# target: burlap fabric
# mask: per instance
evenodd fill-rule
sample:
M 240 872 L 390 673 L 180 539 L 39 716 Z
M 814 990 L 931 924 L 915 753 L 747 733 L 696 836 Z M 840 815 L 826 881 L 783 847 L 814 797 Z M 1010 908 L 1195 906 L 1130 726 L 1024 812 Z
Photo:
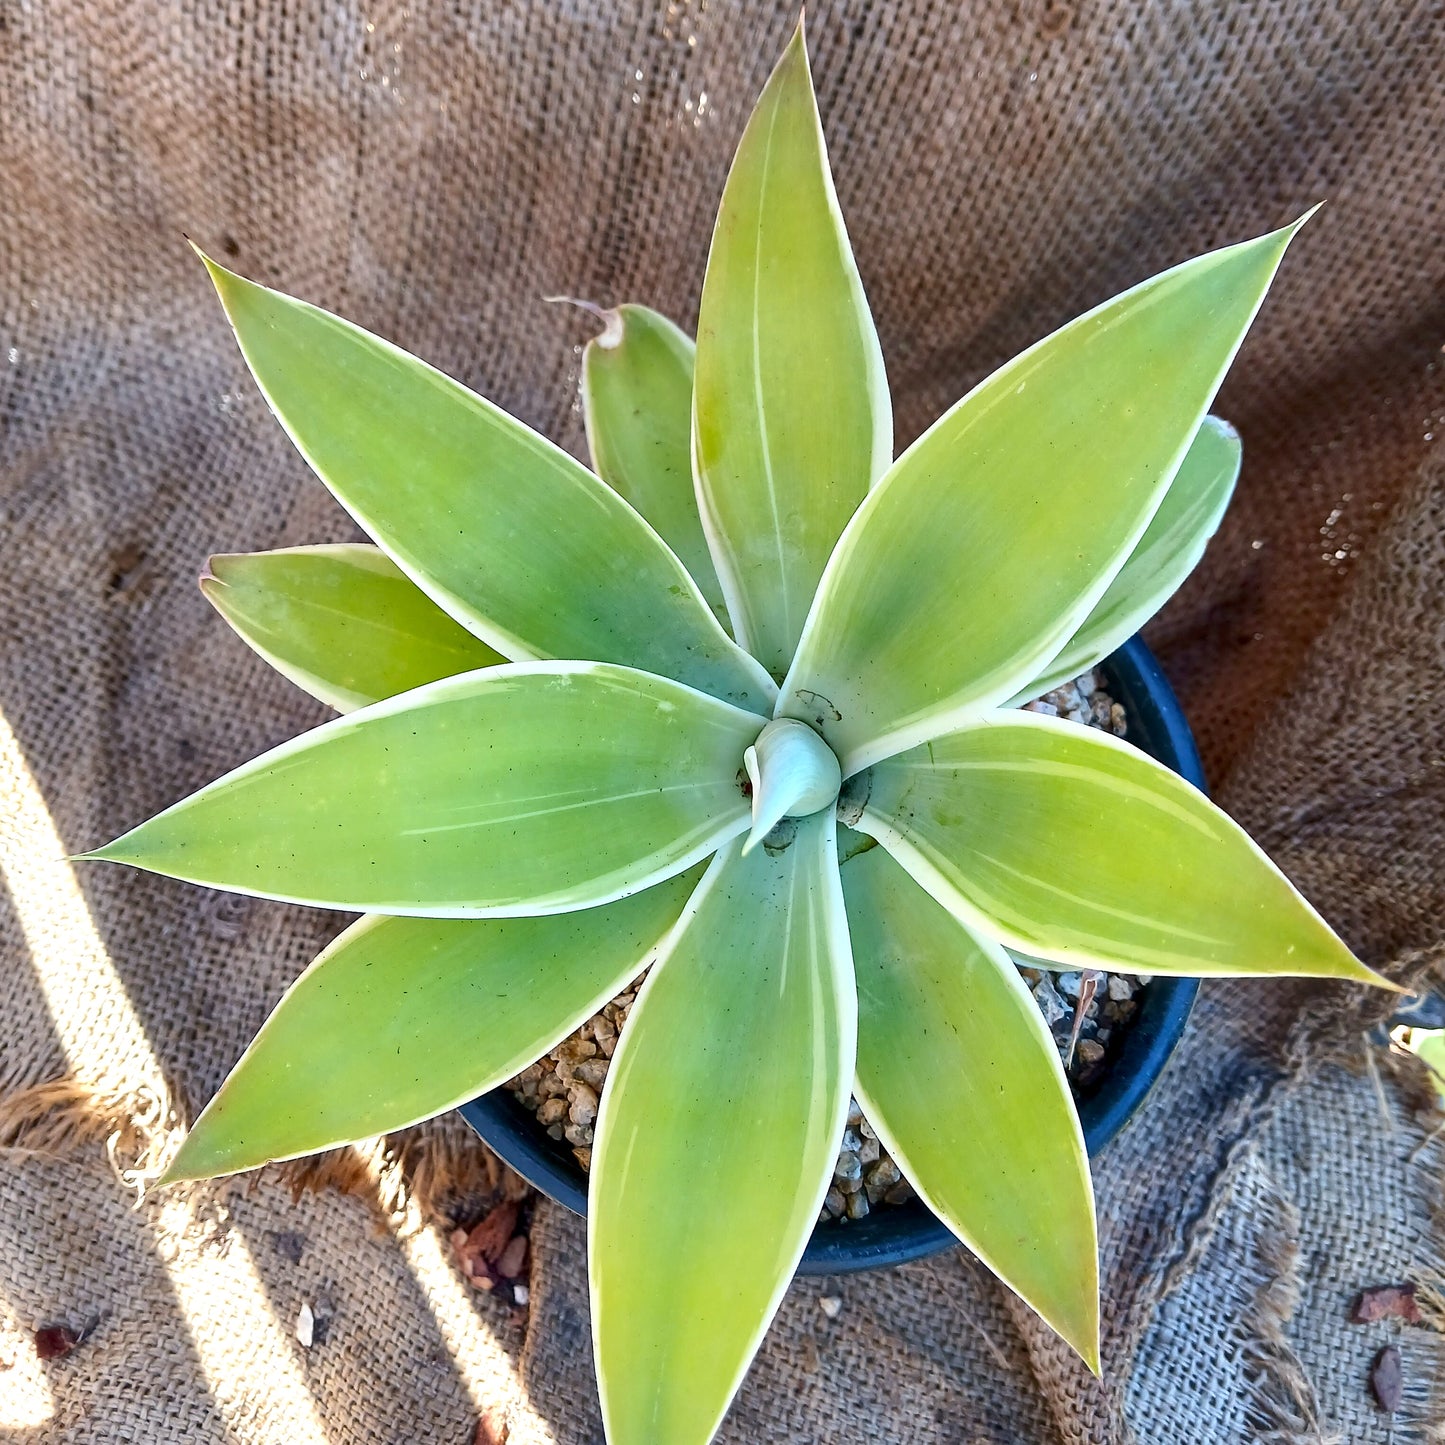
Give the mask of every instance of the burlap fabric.
M 354 535 L 264 411 L 182 232 L 248 274 L 338 309 L 434 361 L 577 450 L 577 315 L 542 304 L 549 293 L 645 301 L 692 320 L 717 196 L 741 123 L 795 16 L 771 3 L 348 4 L 244 0 L 225 6 L 0 3 L 0 850 L 4 1009 L 0 1066 L 0 1435 L 25 1442 L 597 1441 L 578 1226 L 555 1210 L 537 1214 L 531 1308 L 523 1318 L 465 1285 L 448 1260 L 444 1219 L 477 1210 L 502 1182 L 451 1125 L 328 1161 L 298 1202 L 276 1176 L 133 1203 L 180 1126 L 218 1083 L 274 1000 L 340 920 L 63 861 L 324 715 L 228 636 L 192 585 L 204 555 Z M 1440 148 L 1445 121 L 1445 14 L 1437 0 L 1297 4 L 851 3 L 809 12 L 816 74 L 841 195 L 890 366 L 901 444 L 992 366 L 1079 310 L 1170 263 L 1332 202 L 1302 235 L 1219 403 L 1247 444 L 1239 499 L 1203 567 L 1150 632 L 1190 708 L 1218 791 L 1369 961 L 1405 979 L 1434 977 L 1445 931 L 1445 604 L 1444 392 Z M 1187 1044 L 1144 1115 L 1098 1162 L 1106 1309 L 1104 1382 L 1097 1386 L 961 1252 L 884 1275 L 796 1285 L 724 1433 L 729 1441 L 1069 1442 L 1410 1441 L 1431 1431 L 1437 1335 L 1342 1321 L 1356 1288 L 1435 1267 L 1439 1158 L 1410 1095 L 1365 1036 L 1382 1003 L 1344 988 L 1229 984 L 1207 986 Z M 1374 1350 L 1401 1336 L 1407 1399 L 1393 1422 L 1373 1409 L 1363 1383 Z M 54 1323 L 91 1331 L 69 1357 L 38 1361 L 32 1331 Z M 309 1349 L 294 1338 L 303 1304 L 316 1320 Z

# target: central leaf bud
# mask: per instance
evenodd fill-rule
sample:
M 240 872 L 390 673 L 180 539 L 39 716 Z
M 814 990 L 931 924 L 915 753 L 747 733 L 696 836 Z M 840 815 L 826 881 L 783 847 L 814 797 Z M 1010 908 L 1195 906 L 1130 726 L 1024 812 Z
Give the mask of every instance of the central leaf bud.
M 752 789 L 753 823 L 742 852 L 749 852 L 785 817 L 804 817 L 835 804 L 842 782 L 841 768 L 835 754 L 814 730 L 801 721 L 784 718 L 768 722 L 744 755 L 744 764 Z

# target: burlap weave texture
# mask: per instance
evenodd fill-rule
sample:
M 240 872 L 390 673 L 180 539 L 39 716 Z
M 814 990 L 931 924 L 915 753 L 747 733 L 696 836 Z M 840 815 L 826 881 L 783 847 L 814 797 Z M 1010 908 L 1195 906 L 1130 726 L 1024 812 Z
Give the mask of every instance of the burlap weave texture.
M 193 586 L 204 556 L 355 535 L 264 409 L 183 234 L 247 274 L 333 308 L 421 354 L 580 453 L 576 350 L 586 327 L 547 294 L 648 302 L 690 325 L 725 169 L 747 112 L 796 16 L 774 3 L 236 0 L 230 4 L 0 0 L 0 985 L 0 1434 L 26 1442 L 467 1440 L 484 1414 L 523 1442 L 598 1437 L 575 1225 L 541 1214 L 529 1322 L 466 1290 L 430 1214 L 486 1191 L 486 1166 L 450 1126 L 410 1144 L 411 1200 L 397 1160 L 339 1161 L 332 1177 L 389 1201 L 380 1215 L 336 1189 L 293 1202 L 276 1179 L 130 1205 L 114 1170 L 139 1184 L 339 918 L 62 862 L 326 715 L 232 639 Z M 1278 225 L 1320 199 L 1217 405 L 1246 442 L 1240 494 L 1204 565 L 1149 632 L 1193 717 L 1217 791 L 1369 962 L 1403 977 L 1432 978 L 1445 944 L 1445 468 L 1445 259 L 1438 179 L 1445 110 L 1445 10 L 1438 1 L 844 3 L 809 8 L 815 72 L 841 200 L 882 337 L 902 445 L 991 367 L 1082 309 L 1189 254 Z M 838 1287 L 844 1312 L 826 1324 L 815 1283 L 796 1287 L 726 1430 L 732 1441 L 1107 1442 L 1200 1441 L 1419 1438 L 1428 1419 L 1433 1336 L 1411 1334 L 1415 1393 L 1392 1438 L 1362 1389 L 1358 1349 L 1308 1251 L 1328 1248 L 1336 1281 L 1419 1270 L 1435 1259 L 1427 1191 L 1375 1185 L 1437 1167 L 1388 1078 L 1389 1132 L 1361 1063 L 1378 999 L 1311 985 L 1222 984 L 1206 988 L 1187 1044 L 1145 1113 L 1098 1164 L 1106 1311 L 1105 1383 L 1098 1387 L 961 1255 Z M 29 1333 L 40 1324 L 94 1322 L 94 1333 L 66 1361 L 36 1362 Z M 329 1321 L 308 1351 L 292 1335 L 302 1302 Z

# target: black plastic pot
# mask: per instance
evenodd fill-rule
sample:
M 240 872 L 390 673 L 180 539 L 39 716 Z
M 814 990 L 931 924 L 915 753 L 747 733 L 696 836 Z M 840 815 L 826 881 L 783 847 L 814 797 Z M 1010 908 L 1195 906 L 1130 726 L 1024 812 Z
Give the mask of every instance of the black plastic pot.
M 1159 1076 L 1181 1036 L 1198 988 L 1197 980 L 1158 977 L 1145 989 L 1140 1009 L 1102 1080 L 1078 1102 L 1089 1155 L 1097 1155 L 1128 1121 Z M 800 1274 L 832 1274 L 892 1265 L 940 1251 L 957 1243 L 954 1235 L 918 1200 L 905 1205 L 877 1211 L 858 1221 L 824 1223 L 816 1228 L 801 1262 Z M 1184 714 L 1163 672 L 1141 640 L 1135 636 L 1103 664 L 1111 695 L 1127 709 L 1130 740 L 1197 786 L 1205 787 L 1201 762 Z M 496 1154 L 541 1191 L 578 1214 L 586 1213 L 586 1178 L 566 1145 L 550 1138 L 511 1093 L 502 1087 L 461 1106 L 460 1113 Z

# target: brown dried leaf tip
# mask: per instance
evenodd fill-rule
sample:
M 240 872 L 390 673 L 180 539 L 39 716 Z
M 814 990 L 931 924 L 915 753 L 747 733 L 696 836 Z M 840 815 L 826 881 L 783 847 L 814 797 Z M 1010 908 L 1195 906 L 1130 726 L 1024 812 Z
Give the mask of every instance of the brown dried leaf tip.
M 1416 1300 L 1416 1285 L 1407 1283 L 1377 1286 L 1363 1289 L 1351 1308 L 1348 1321 L 1357 1324 L 1371 1323 L 1388 1318 L 1397 1318 L 1408 1324 L 1419 1324 L 1423 1320 Z
M 1392 1415 L 1401 1405 L 1403 1391 L 1403 1381 L 1401 1357 L 1398 1348 L 1393 1345 L 1387 1345 L 1378 1352 L 1372 1364 L 1369 1377 L 1371 1390 L 1381 1410 Z

